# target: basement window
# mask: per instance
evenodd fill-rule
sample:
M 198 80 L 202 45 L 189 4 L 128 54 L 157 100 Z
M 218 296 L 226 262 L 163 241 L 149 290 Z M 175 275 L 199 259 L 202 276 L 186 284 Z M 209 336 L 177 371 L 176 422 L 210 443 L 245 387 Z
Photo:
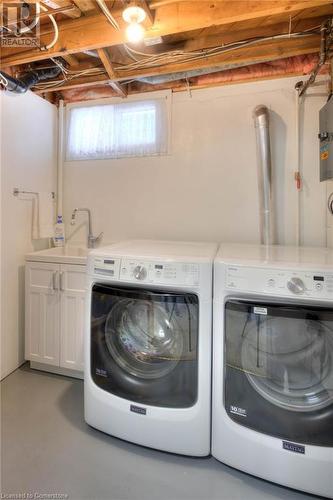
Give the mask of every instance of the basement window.
M 169 101 L 167 97 L 142 101 L 136 100 L 125 102 L 83 106 L 74 106 L 69 108 L 66 161 L 80 160 L 100 159 L 164 155 L 168 153 L 169 123 Z

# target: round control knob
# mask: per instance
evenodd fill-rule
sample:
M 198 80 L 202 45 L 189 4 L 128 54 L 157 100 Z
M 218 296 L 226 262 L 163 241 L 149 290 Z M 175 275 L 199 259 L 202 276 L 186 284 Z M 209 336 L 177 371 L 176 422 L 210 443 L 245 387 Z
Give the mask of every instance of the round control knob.
M 145 279 L 147 275 L 147 271 L 146 268 L 140 265 L 139 265 L 135 267 L 133 273 L 135 279 L 139 280 L 143 280 Z
M 305 284 L 304 283 L 301 278 L 296 277 L 292 277 L 287 283 L 287 287 L 289 290 L 290 291 L 295 294 L 301 294 L 305 292 L 306 288 Z

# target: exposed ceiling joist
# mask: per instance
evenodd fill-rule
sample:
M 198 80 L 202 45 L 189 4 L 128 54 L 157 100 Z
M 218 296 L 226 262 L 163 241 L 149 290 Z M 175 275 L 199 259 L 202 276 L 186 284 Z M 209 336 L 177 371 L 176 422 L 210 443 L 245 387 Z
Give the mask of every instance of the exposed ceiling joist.
M 65 7 L 71 7 L 71 9 L 67 11 L 64 12 L 65 15 L 73 19 L 78 18 L 82 15 L 82 13 L 79 7 L 74 3 L 70 1 L 66 0 L 43 0 L 43 4 L 47 7 L 51 9 L 57 9 Z
M 287 22 L 270 25 L 264 25 L 254 28 L 235 30 L 222 29 L 218 34 L 210 35 L 196 36 L 190 37 L 190 33 L 188 39 L 184 41 L 181 48 L 185 51 L 195 51 L 224 45 L 243 40 L 247 40 L 255 38 L 275 36 L 281 34 L 289 34 L 289 27 Z M 321 16 L 319 17 L 302 19 L 298 21 L 292 29 L 291 33 L 303 32 L 321 25 L 322 22 L 327 19 L 327 16 Z
M 77 58 L 74 55 L 68 54 L 62 56 L 65 61 L 71 66 L 79 66 L 79 62 Z
M 122 85 L 116 81 L 116 74 L 114 70 L 113 64 L 108 53 L 106 49 L 98 49 L 97 51 L 102 63 L 110 79 L 109 84 L 116 92 L 116 93 L 122 97 L 126 97 L 127 93 L 123 85 Z
M 145 25 L 150 27 L 151 26 L 154 24 L 154 14 L 151 10 L 146 0 L 142 0 L 141 4 L 146 14 L 146 16 Z
M 95 0 L 73 0 L 73 1 L 81 11 L 85 12 L 90 11 L 96 10 L 96 3 L 93 1 Z
M 196 61 L 185 63 L 170 64 L 166 66 L 143 70 L 129 71 L 119 77 L 119 72 L 115 73 L 118 81 L 133 79 L 138 79 L 151 76 L 155 76 L 168 73 L 182 73 L 189 71 L 205 69 L 209 72 L 209 68 L 219 68 L 220 71 L 238 67 L 282 59 L 299 55 L 318 53 L 318 37 L 314 36 L 306 39 L 294 39 L 260 44 L 260 46 L 243 48 L 230 52 L 209 58 L 200 59 Z M 100 75 L 92 77 L 85 77 L 67 82 L 55 88 L 46 89 L 46 92 L 52 92 L 83 87 L 87 87 L 97 85 L 104 85 L 109 82 L 109 78 L 104 75 Z M 151 89 L 155 88 L 152 85 Z
M 260 43 L 260 44 L 234 50 L 210 57 L 206 57 L 188 62 L 171 64 L 140 70 L 136 70 L 118 71 L 118 81 L 141 78 L 151 76 L 155 76 L 168 73 L 175 73 L 223 66 L 224 70 L 239 64 L 245 65 L 259 62 L 268 61 L 299 55 L 314 53 L 318 53 L 319 40 L 319 36 L 313 36 L 305 39 L 298 38 L 283 40 L 278 40 Z
M 314 67 L 318 60 L 318 55 L 308 55 L 283 59 L 273 62 L 256 64 L 251 66 L 251 70 L 246 66 L 229 70 L 211 75 L 202 75 L 196 78 L 191 78 L 190 83 L 190 88 L 194 89 L 212 87 L 229 84 L 263 80 L 269 78 L 269 79 L 296 76 L 301 76 L 308 73 Z M 113 90 L 107 86 L 89 86 L 89 88 L 75 88 L 62 91 L 62 98 L 67 102 L 75 102 L 96 99 L 109 98 L 115 95 Z M 139 82 L 133 82 L 129 87 L 129 94 L 140 92 L 150 91 L 152 86 Z M 183 81 L 174 82 L 173 89 L 174 92 L 183 91 L 189 88 L 187 83 Z M 153 88 L 159 90 L 167 87 L 167 85 L 158 85 Z
M 241 0 L 234 2 L 224 0 L 216 2 L 204 2 L 198 10 L 196 2 L 190 1 L 167 5 L 156 10 L 154 25 L 146 33 L 146 38 L 168 35 L 215 26 L 222 26 L 248 20 L 255 19 L 259 22 L 269 16 L 289 13 L 290 15 L 303 9 L 310 9 L 324 5 L 331 5 L 329 0 L 286 0 L 255 2 Z M 17 65 L 45 59 L 70 53 L 82 52 L 85 50 L 102 48 L 120 44 L 125 42 L 123 30 L 116 31 L 102 14 L 90 16 L 83 16 L 78 19 L 59 22 L 59 39 L 53 48 L 47 51 L 41 51 L 37 49 L 23 51 L 18 53 L 11 48 L 2 48 L 2 64 L 8 66 Z M 114 15 L 120 19 L 121 11 Z

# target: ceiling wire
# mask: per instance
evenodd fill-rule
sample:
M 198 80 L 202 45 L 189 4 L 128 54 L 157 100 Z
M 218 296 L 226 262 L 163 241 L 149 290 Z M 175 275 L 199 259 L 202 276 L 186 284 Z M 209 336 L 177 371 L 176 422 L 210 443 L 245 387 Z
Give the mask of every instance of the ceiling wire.
M 208 49 L 203 49 L 199 51 L 194 51 L 190 52 L 179 50 L 162 53 L 158 54 L 150 55 L 143 60 L 141 60 L 117 67 L 117 71 L 121 72 L 126 71 L 144 69 L 170 64 L 179 63 L 183 63 L 207 58 L 215 56 L 240 48 L 247 47 L 264 42 L 269 41 L 310 36 L 317 33 L 316 32 L 320 26 L 317 26 L 312 29 L 290 34 L 289 33 L 263 37 L 258 37 L 222 45 Z
M 196 51 L 189 51 L 177 50 L 158 53 L 160 54 L 149 54 L 138 51 L 124 44 L 125 50 L 133 62 L 127 64 L 117 65 L 116 70 L 122 72 L 137 70 L 143 70 L 167 65 L 173 63 L 185 63 L 205 59 L 225 53 L 236 49 L 250 46 L 268 41 L 290 38 L 295 38 L 316 35 L 321 27 L 320 24 L 307 30 L 291 33 L 291 18 L 290 16 L 288 33 L 284 33 L 271 36 L 255 37 L 227 44 L 223 44 L 209 49 L 203 49 Z M 55 59 L 51 60 L 61 67 L 63 79 L 55 81 L 38 84 L 36 88 L 43 89 L 50 88 L 54 86 L 61 86 L 64 82 L 86 75 L 94 75 L 105 74 L 105 69 L 100 67 L 90 68 L 84 70 L 72 71 L 64 67 L 64 65 Z M 96 0 L 103 13 L 114 28 L 119 31 L 120 27 L 118 23 L 111 13 L 103 0 Z M 137 56 L 141 57 L 139 60 Z
M 328 19 L 321 24 L 320 30 L 321 36 L 321 40 L 319 58 L 318 62 L 315 67 L 312 71 L 307 81 L 305 82 L 301 81 L 297 83 L 295 87 L 298 92 L 299 97 L 305 94 L 308 88 L 314 83 L 321 68 L 325 64 L 327 60 L 329 50 L 333 42 L 332 37 L 332 19 Z
M 117 71 L 125 71 L 135 69 L 142 69 L 161 66 L 176 62 L 183 63 L 218 55 L 231 50 L 271 40 L 289 38 L 293 38 L 315 34 L 315 30 L 319 29 L 320 25 L 310 29 L 299 32 L 291 33 L 291 27 L 292 19 L 290 15 L 289 24 L 289 29 L 287 34 L 281 34 L 273 36 L 261 37 L 255 37 L 245 40 L 228 44 L 224 44 L 210 49 L 205 49 L 196 52 L 180 51 L 182 50 L 164 52 L 157 54 L 148 54 L 136 50 L 125 44 L 124 45 L 126 51 L 129 56 L 135 62 L 116 67 Z M 98 4 L 109 21 L 115 29 L 120 30 L 119 25 L 111 13 L 103 0 L 96 0 Z M 141 56 L 142 59 L 139 59 L 135 56 Z
M 149 69 L 173 63 L 184 63 L 198 60 L 205 59 L 241 48 L 250 46 L 270 40 L 283 39 L 291 37 L 294 38 L 305 36 L 310 36 L 316 33 L 320 25 L 300 33 L 283 34 L 266 37 L 257 37 L 252 39 L 244 40 L 223 45 L 212 48 L 199 51 L 187 52 L 179 50 L 159 54 L 151 55 L 144 60 L 135 61 L 126 65 L 117 66 L 117 71 L 121 72 L 128 71 Z M 57 86 L 61 86 L 64 82 L 69 81 L 82 76 L 93 76 L 105 74 L 105 69 L 102 67 L 96 67 L 83 70 L 72 71 L 64 67 L 65 66 L 53 57 L 52 61 L 62 69 L 64 79 L 51 82 L 37 84 L 36 88 L 41 89 L 45 89 Z

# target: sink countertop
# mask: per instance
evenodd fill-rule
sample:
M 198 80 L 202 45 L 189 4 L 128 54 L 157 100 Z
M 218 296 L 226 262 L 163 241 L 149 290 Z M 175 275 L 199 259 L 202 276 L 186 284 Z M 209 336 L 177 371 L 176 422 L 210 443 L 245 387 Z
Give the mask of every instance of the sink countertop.
M 87 257 L 90 250 L 86 247 L 82 246 L 68 245 L 63 246 L 65 247 L 56 247 L 34 252 L 29 253 L 25 256 L 25 260 L 28 261 L 48 262 L 53 263 L 60 263 L 75 264 L 86 265 L 87 261 Z

